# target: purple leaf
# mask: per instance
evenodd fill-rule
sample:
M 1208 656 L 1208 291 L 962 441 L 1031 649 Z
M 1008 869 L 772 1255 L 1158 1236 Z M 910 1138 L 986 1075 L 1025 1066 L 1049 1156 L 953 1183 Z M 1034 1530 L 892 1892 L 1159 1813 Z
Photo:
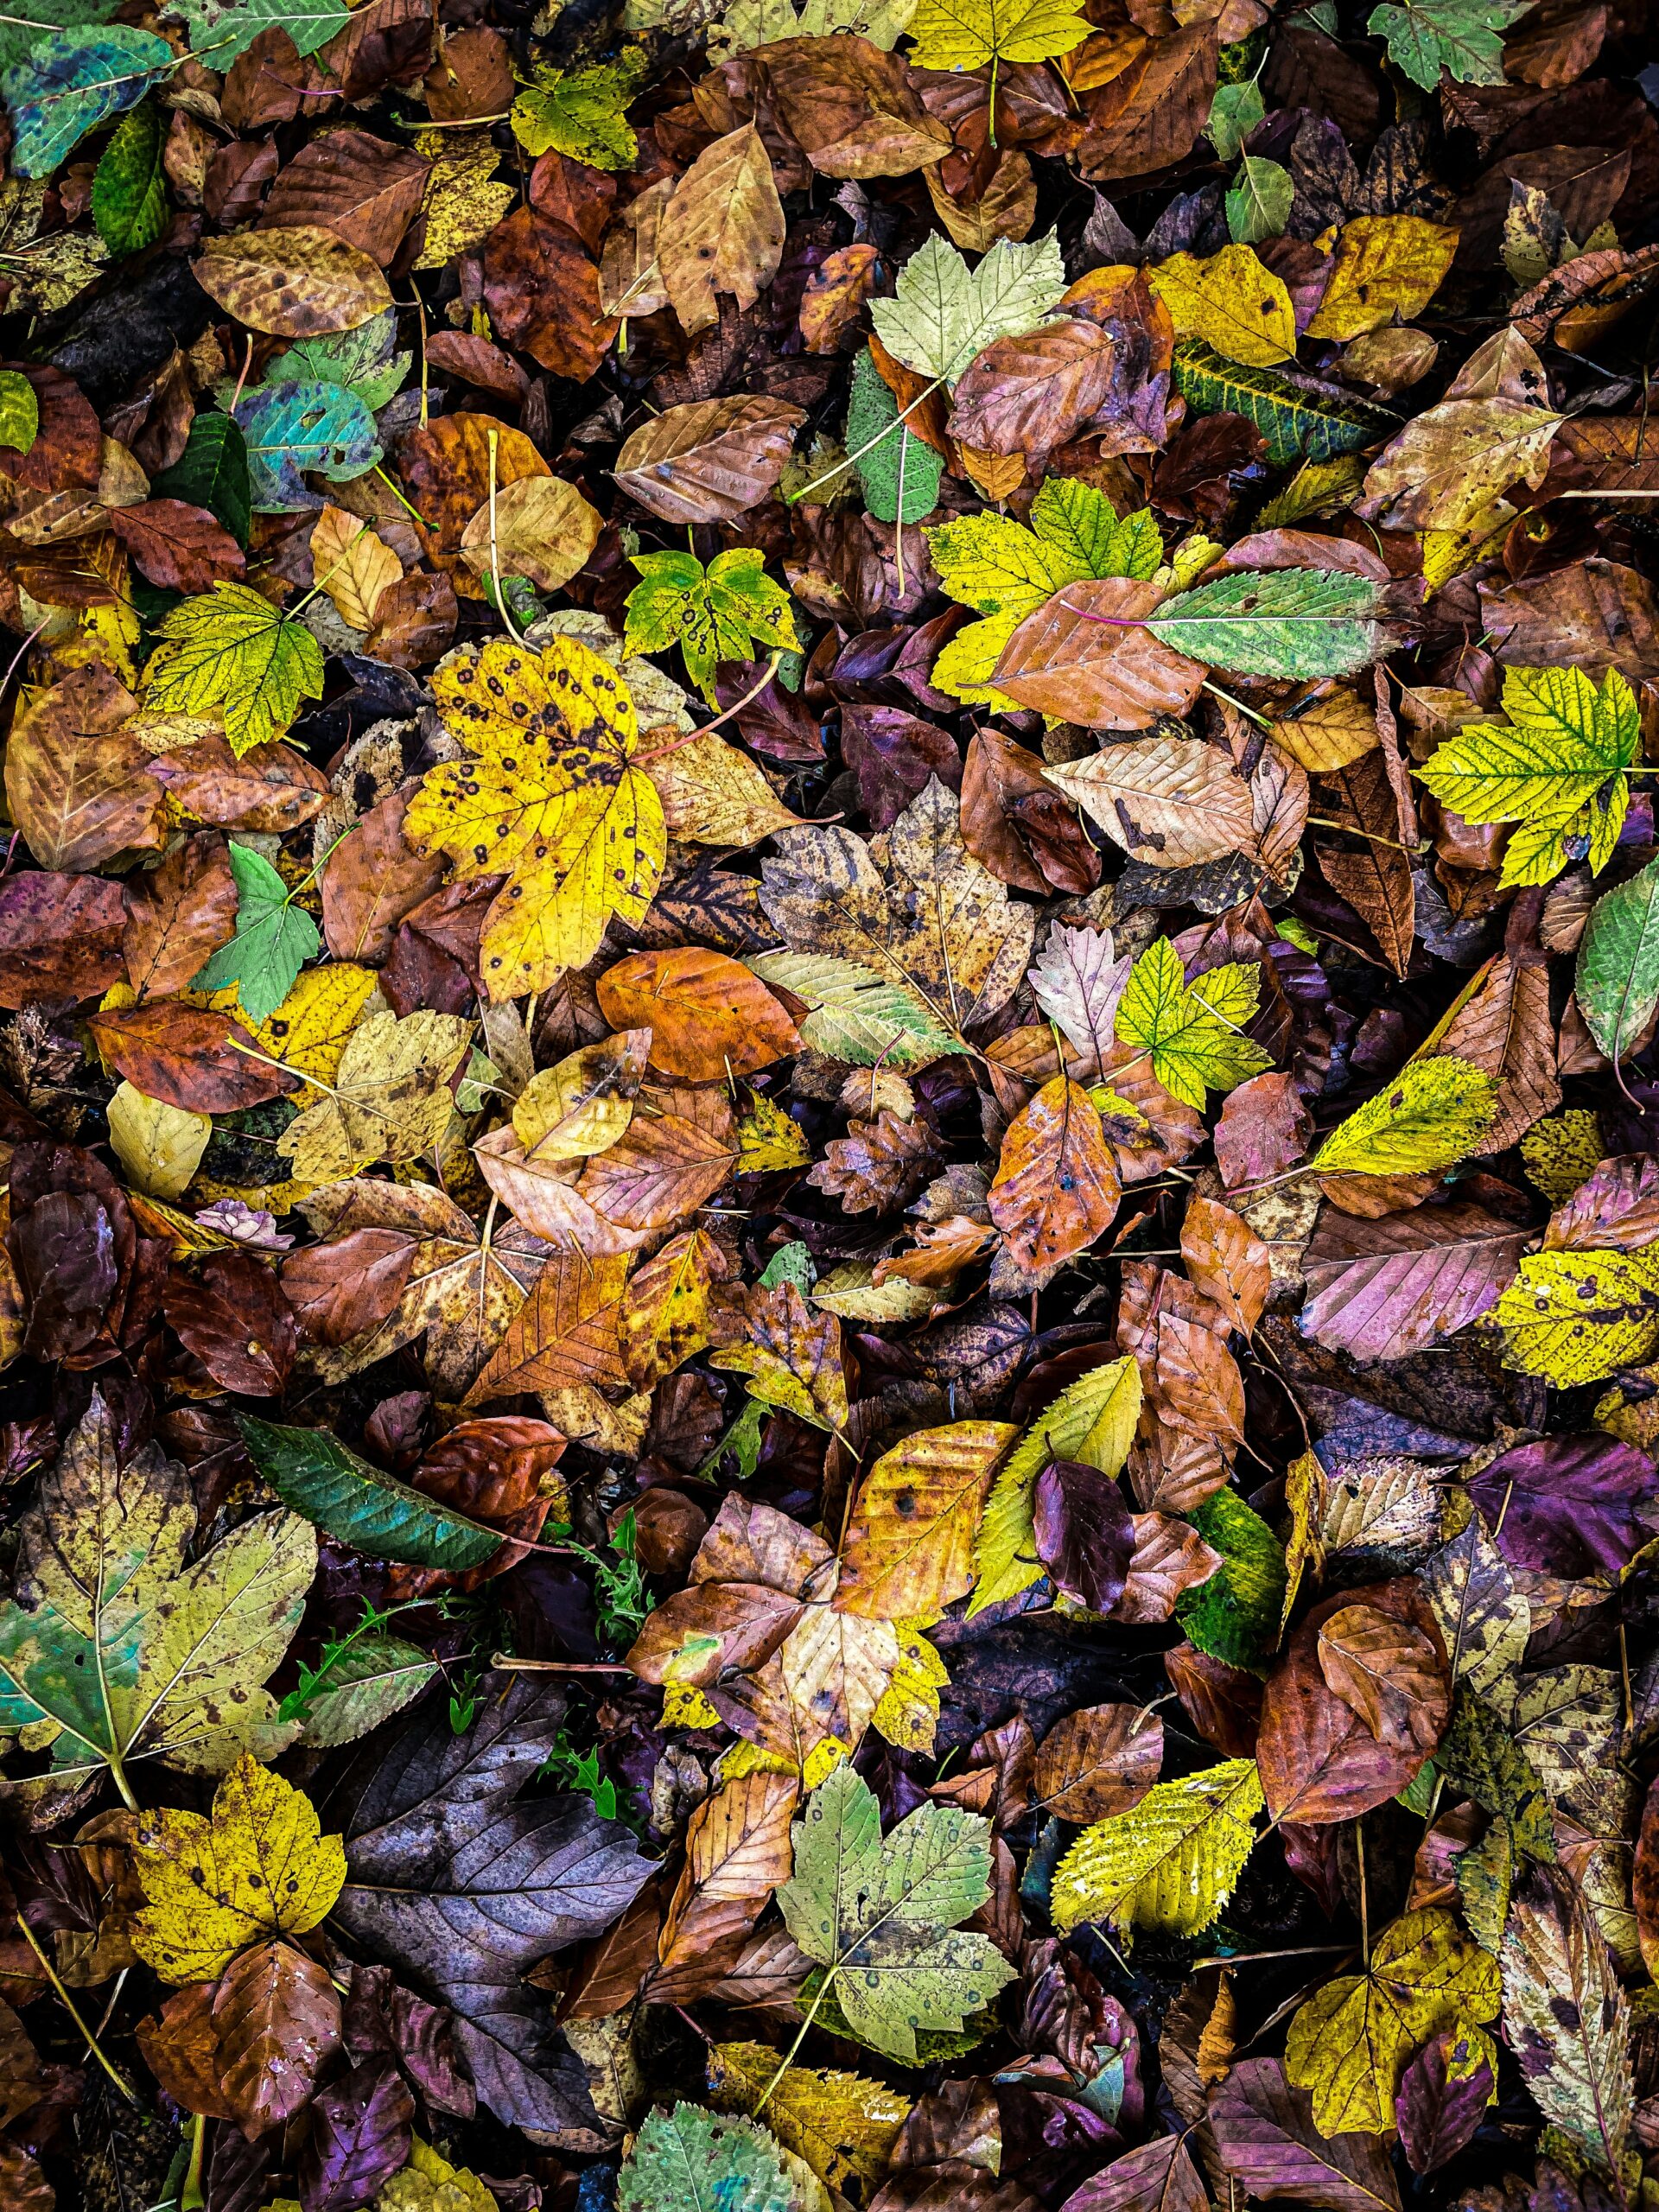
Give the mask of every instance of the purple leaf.
M 1447 2163 L 1467 2145 L 1478 2128 L 1495 2086 L 1491 2065 L 1483 2056 L 1471 2071 L 1458 2078 L 1449 2069 L 1469 2056 L 1466 2038 L 1447 2031 L 1436 2037 L 1407 2067 L 1395 2099 L 1395 2116 L 1405 2155 L 1414 2173 L 1423 2177 Z
M 1550 1437 L 1503 1453 L 1469 1484 L 1470 1496 L 1495 1531 L 1498 1549 L 1510 1564 L 1568 1578 L 1621 1570 L 1649 1535 L 1637 1512 L 1654 1499 L 1659 1483 L 1651 1459 L 1634 1446 L 1603 1433 Z
M 375 2197 L 385 2184 L 409 2162 L 415 2100 L 397 2074 L 382 2062 L 369 2060 L 316 2095 L 312 2109 L 311 2131 L 299 2168 L 300 2196 L 305 2212 L 350 2212 Z
M 1135 1541 L 1131 1516 L 1116 1480 L 1082 1462 L 1052 1461 L 1039 1478 L 1033 1501 L 1033 1522 L 1038 1555 L 1058 1589 L 1096 1613 L 1109 1613 L 1123 1593 Z

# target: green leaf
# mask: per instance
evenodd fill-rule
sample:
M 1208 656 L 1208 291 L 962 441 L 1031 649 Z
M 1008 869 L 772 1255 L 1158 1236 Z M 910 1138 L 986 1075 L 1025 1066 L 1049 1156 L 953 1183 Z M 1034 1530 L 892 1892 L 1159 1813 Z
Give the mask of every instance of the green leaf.
M 846 2024 L 858 2038 L 891 2059 L 916 2063 L 918 2029 L 959 2030 L 969 2015 L 988 2005 L 1014 1974 L 988 1937 L 957 1926 L 985 1901 L 990 1885 L 989 1822 L 956 1806 L 934 1803 L 918 1808 L 883 1840 L 876 1797 L 849 1764 L 842 1764 L 816 1789 L 794 1831 L 794 1872 L 776 1896 L 789 1931 L 808 1957 L 825 1967 Z
M 32 448 L 39 432 L 39 406 L 35 389 L 24 374 L 16 370 L 0 370 L 0 445 L 27 454 Z
M 1616 1065 L 1643 1031 L 1659 1003 L 1659 860 L 1654 860 L 1624 884 L 1602 897 L 1592 908 L 1579 949 L 1575 975 L 1575 990 L 1580 1009 L 1598 1046 Z
M 440 1503 L 362 1459 L 326 1431 L 274 1425 L 248 1415 L 237 1417 L 244 1444 L 261 1477 L 289 1506 L 327 1533 L 372 1557 L 456 1573 L 479 1567 L 494 1555 L 504 1540 L 499 1534 Z
M 919 1069 L 948 1054 L 966 1052 L 967 1046 L 940 1027 L 924 1001 L 897 980 L 885 979 L 858 963 L 830 956 L 776 952 L 751 957 L 746 963 L 765 983 L 779 986 L 806 1001 L 811 1011 L 799 1027 L 804 1042 L 828 1057 L 857 1065 L 882 1065 L 898 1071 Z
M 1253 1821 L 1265 1801 L 1255 1759 L 1236 1759 L 1152 1789 L 1132 1810 L 1094 1824 L 1077 1840 L 1056 1869 L 1051 1898 L 1051 1917 L 1062 1935 L 1084 1922 L 1104 1921 L 1128 1938 L 1141 1929 L 1176 1936 L 1196 1936 L 1211 1923 L 1228 1898 L 1255 1840 Z
M 1630 684 L 1617 669 L 1608 669 L 1599 688 L 1581 668 L 1506 669 L 1503 696 L 1508 726 L 1476 724 L 1458 731 L 1417 773 L 1439 800 L 1471 823 L 1517 823 L 1506 849 L 1500 885 L 1534 885 L 1548 881 L 1579 853 L 1586 853 L 1593 873 L 1605 866 L 1618 840 L 1628 803 L 1627 769 L 1636 761 L 1641 743 L 1641 713 Z
M 1148 1052 L 1154 1077 L 1172 1096 L 1201 1112 L 1207 1090 L 1228 1090 L 1272 1065 L 1271 1056 L 1241 1032 L 1255 1014 L 1259 994 L 1259 964 L 1232 963 L 1208 972 L 1188 988 L 1180 960 L 1168 939 L 1159 938 L 1135 963 L 1118 1006 L 1114 1032 L 1120 1041 Z
M 763 553 L 752 548 L 737 548 L 718 554 L 707 569 L 691 554 L 669 551 L 632 556 L 643 581 L 627 596 L 624 653 L 661 652 L 680 645 L 688 671 L 711 706 L 717 704 L 713 679 L 719 661 L 748 658 L 755 645 L 793 652 L 801 649 L 788 594 L 765 575 Z
M 405 1640 L 382 1633 L 350 1638 L 324 1653 L 323 1663 L 316 1669 L 302 1669 L 302 1685 L 282 1700 L 277 1717 L 304 1723 L 304 1744 L 312 1748 L 328 1749 L 357 1740 L 408 1706 L 440 1672 L 429 1655 Z
M 1063 1390 L 1021 1436 L 1000 1470 L 984 1511 L 975 1548 L 976 1586 L 968 1608 L 968 1617 L 1033 1586 L 1045 1573 L 1036 1552 L 1033 1503 L 1037 1478 L 1052 1460 L 1080 1461 L 1115 1478 L 1126 1462 L 1141 1408 L 1142 1387 L 1138 1365 L 1129 1355 L 1090 1370 Z
M 357 393 L 338 384 L 316 380 L 265 384 L 244 392 L 237 405 L 237 418 L 245 437 L 252 506 L 259 513 L 298 512 L 312 506 L 315 496 L 302 480 L 302 472 L 320 474 L 331 481 L 353 481 L 377 465 L 382 452 L 372 415 Z
M 897 276 L 894 297 L 869 302 L 874 327 L 885 348 L 903 365 L 928 378 L 954 384 L 977 353 L 998 337 L 1027 333 L 1042 322 L 1066 291 L 1066 278 L 1056 234 L 1023 245 L 999 238 L 971 272 L 962 253 L 936 232 L 913 254 Z
M 221 712 L 231 749 L 238 755 L 287 730 L 305 696 L 322 696 L 323 657 L 316 639 L 302 622 L 286 620 L 265 598 L 248 587 L 220 582 L 211 594 L 188 599 L 168 613 L 159 626 L 161 639 L 143 675 L 143 690 L 147 704 L 159 710 L 200 715 Z
M 232 841 L 227 851 L 239 899 L 236 935 L 216 951 L 192 979 L 192 988 L 213 991 L 234 984 L 242 1010 L 255 1025 L 265 1022 L 282 1005 L 305 962 L 320 950 L 321 938 L 310 915 L 292 902 L 292 895 L 277 870 L 257 851 Z
M 545 66 L 537 68 L 534 83 L 517 96 L 511 112 L 512 127 L 520 144 L 535 158 L 552 150 L 604 171 L 632 169 L 639 156 L 638 137 L 625 119 L 625 111 L 639 90 L 644 73 L 643 57 L 631 51 L 618 61 L 571 72 Z
M 1329 1135 L 1310 1164 L 1319 1174 L 1357 1173 L 1389 1175 L 1437 1172 L 1475 1153 L 1494 1119 L 1497 1093 L 1493 1078 L 1456 1056 L 1445 1055 L 1409 1062 L 1390 1084 L 1357 1109 Z
M 1289 217 L 1295 188 L 1290 173 L 1281 164 L 1262 156 L 1245 155 L 1224 203 L 1230 237 L 1236 243 L 1254 245 L 1281 235 Z
M 376 413 L 396 396 L 410 365 L 411 353 L 396 348 L 397 312 L 387 308 L 352 330 L 302 340 L 289 346 L 267 365 L 263 381 L 267 387 L 280 384 L 321 384 L 339 386 L 354 394 L 371 414 Z M 221 396 L 221 404 L 227 402 L 231 387 Z
M 207 65 L 224 73 L 245 54 L 262 33 L 275 27 L 286 33 L 302 57 L 314 54 L 349 24 L 350 14 L 343 0 L 235 0 L 235 4 L 223 5 L 220 0 L 176 0 L 162 12 L 181 17 L 188 26 L 190 48 Z
M 1389 58 L 1413 83 L 1431 92 L 1438 87 L 1443 68 L 1455 81 L 1496 86 L 1503 83 L 1502 34 L 1530 5 L 1530 0 L 1405 0 L 1401 3 L 1375 7 L 1366 26 L 1371 35 L 1386 38 Z
M 0 24 L 0 72 L 24 59 L 41 35 L 41 27 L 67 29 L 105 24 L 116 12 L 119 0 L 31 0 L 29 8 L 6 11 L 17 19 Z
M 1218 86 L 1205 130 L 1222 162 L 1230 162 L 1242 153 L 1244 141 L 1265 118 L 1265 104 L 1258 86 L 1253 79 Z
M 1173 385 L 1195 414 L 1232 412 L 1247 418 L 1266 439 L 1268 459 L 1276 466 L 1287 466 L 1299 459 L 1326 461 L 1391 435 L 1400 425 L 1391 414 L 1309 379 L 1301 384 L 1269 367 L 1247 366 L 1231 362 L 1202 340 L 1190 337 L 1176 345 L 1173 370 Z
M 138 104 L 151 81 L 173 67 L 177 58 L 166 41 L 153 33 L 125 26 L 60 29 L 31 40 L 23 54 L 0 73 L 0 99 L 11 112 L 13 132 L 12 171 L 23 178 L 49 175 L 86 134 L 111 117 Z
M 207 509 L 243 546 L 247 545 L 251 519 L 251 490 L 245 442 L 238 425 L 227 413 L 202 410 L 193 420 L 183 454 L 175 463 L 156 478 L 151 486 L 151 497 L 173 499 Z
M 1197 1649 L 1234 1667 L 1260 1671 L 1277 1641 L 1287 1579 L 1284 1549 L 1268 1524 L 1235 1491 L 1222 1489 L 1184 1516 L 1208 1545 L 1222 1554 L 1223 1567 L 1207 1582 L 1183 1592 L 1174 1611 L 1189 1640 Z
M 1382 642 L 1374 615 L 1378 586 L 1370 577 L 1307 568 L 1230 574 L 1165 601 L 1147 621 L 1146 628 L 1161 641 L 1210 665 L 1234 672 L 1302 679 L 1351 673 L 1376 659 Z
M 670 2113 L 658 2109 L 648 2114 L 620 2171 L 616 2212 L 665 2212 L 670 2206 L 691 2212 L 801 2212 L 802 2195 L 783 2162 L 777 2141 L 765 2128 L 747 2118 L 716 2114 L 682 2101 Z
M 944 467 L 943 458 L 898 419 L 899 405 L 866 348 L 855 363 L 846 425 L 846 443 L 849 453 L 861 453 L 855 464 L 867 509 L 882 521 L 916 524 L 936 507 Z
M 99 234 L 114 254 L 124 257 L 143 251 L 160 237 L 168 225 L 168 203 L 163 160 L 167 129 L 158 104 L 147 100 L 121 119 L 99 159 L 92 183 L 92 210 Z

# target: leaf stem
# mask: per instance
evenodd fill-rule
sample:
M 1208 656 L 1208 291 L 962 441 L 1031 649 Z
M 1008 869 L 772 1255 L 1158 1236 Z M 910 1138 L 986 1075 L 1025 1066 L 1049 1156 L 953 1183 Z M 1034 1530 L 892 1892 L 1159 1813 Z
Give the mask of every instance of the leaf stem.
M 839 1962 L 829 1967 L 794 2039 L 755 2107 L 753 2116 L 758 2120 L 785 2073 L 789 2070 L 839 1970 Z
M 945 378 L 940 376 L 936 378 L 897 414 L 893 423 L 886 425 L 873 437 L 829 470 L 797 492 L 786 495 L 786 503 L 791 505 L 797 504 L 822 486 L 830 482 L 852 467 L 867 454 L 880 444 L 927 398 L 944 384 Z
M 17 1924 L 50 1983 L 86 2041 L 90 2052 L 126 2101 L 137 2107 L 140 2101 L 134 2089 L 104 2052 L 93 2031 L 88 2026 L 33 1933 L 21 1909 L 17 1911 Z

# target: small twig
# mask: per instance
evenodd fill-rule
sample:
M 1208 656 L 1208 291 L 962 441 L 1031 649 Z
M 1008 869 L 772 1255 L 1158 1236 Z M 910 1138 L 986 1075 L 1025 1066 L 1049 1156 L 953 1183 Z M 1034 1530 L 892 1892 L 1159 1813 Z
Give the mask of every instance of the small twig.
M 105 2055 L 92 2031 L 89 2028 L 20 1910 L 16 1915 L 18 1926 L 41 1968 L 86 2043 L 89 2051 L 123 2096 L 136 2107 L 141 2102 L 136 2092 Z
M 492 1658 L 492 1667 L 505 1671 L 582 1674 L 630 1674 L 633 1671 L 623 1662 L 563 1662 L 521 1658 L 497 1652 Z M 549 1547 L 562 1550 L 575 1548 L 570 1547 Z

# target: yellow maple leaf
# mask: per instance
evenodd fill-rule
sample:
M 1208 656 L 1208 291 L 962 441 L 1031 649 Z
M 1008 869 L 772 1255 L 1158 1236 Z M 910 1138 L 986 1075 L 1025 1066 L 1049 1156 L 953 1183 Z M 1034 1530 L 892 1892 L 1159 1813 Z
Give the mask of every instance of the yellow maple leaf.
M 1089 37 L 1090 27 L 1071 0 L 920 0 L 909 28 L 914 48 L 910 60 L 918 67 L 934 70 L 979 69 L 988 64 L 1035 64 L 1067 54 Z
M 1469 2034 L 1497 2015 L 1501 1999 L 1497 1961 L 1467 1939 L 1451 1914 L 1439 1906 L 1407 1913 L 1382 1933 L 1374 1946 L 1366 1974 L 1333 1980 L 1299 2010 L 1289 2027 L 1285 2064 L 1289 2082 L 1312 2093 L 1313 2126 L 1323 2133 L 1386 2133 L 1395 2126 L 1395 2096 L 1408 2056 L 1446 2029 Z
M 481 949 L 483 978 L 491 1000 L 499 1001 L 546 988 L 565 969 L 583 966 L 597 950 L 610 914 L 634 923 L 643 918 L 657 887 L 666 854 L 662 804 L 650 779 L 631 762 L 638 743 L 637 715 L 630 692 L 608 663 L 575 639 L 558 637 L 540 653 L 499 639 L 438 672 L 433 683 L 441 714 L 475 756 L 431 770 L 408 810 L 404 833 L 418 848 L 448 851 L 460 877 L 507 874 L 486 920 Z
M 215 1792 L 211 1816 L 168 1808 L 140 1815 L 134 1840 L 135 1865 L 146 1902 L 133 1918 L 132 1942 L 138 1955 L 168 1981 L 181 1984 L 213 1979 L 245 1947 L 278 1936 L 303 1934 L 319 1924 L 334 1905 L 345 1880 L 346 1858 L 340 1836 L 322 1836 L 316 1812 L 304 1794 L 244 1753 Z

